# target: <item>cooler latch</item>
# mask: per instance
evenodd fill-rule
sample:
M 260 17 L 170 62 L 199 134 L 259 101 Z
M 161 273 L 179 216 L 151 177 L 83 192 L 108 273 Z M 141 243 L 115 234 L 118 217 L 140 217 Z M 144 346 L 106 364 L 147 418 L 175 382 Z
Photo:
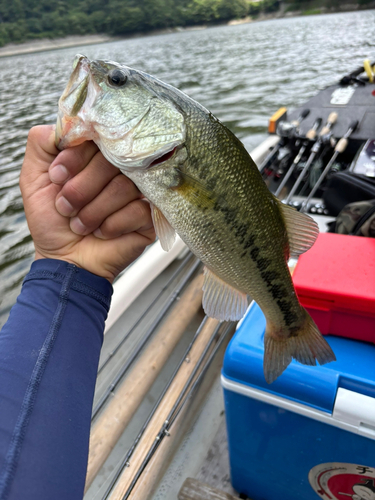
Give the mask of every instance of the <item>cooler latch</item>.
M 352 430 L 358 434 L 359 434 L 373 438 L 375 438 L 375 398 L 342 388 L 338 388 L 332 416 L 336 421 L 348 424 L 356 428 Z

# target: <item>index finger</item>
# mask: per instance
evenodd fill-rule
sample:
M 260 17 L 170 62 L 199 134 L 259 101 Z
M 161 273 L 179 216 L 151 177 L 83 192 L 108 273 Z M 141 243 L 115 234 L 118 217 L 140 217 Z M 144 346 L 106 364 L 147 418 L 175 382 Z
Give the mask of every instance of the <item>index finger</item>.
M 70 179 L 82 171 L 90 162 L 99 150 L 93 141 L 86 141 L 78 145 L 61 151 L 52 163 L 49 169 L 49 174 L 51 182 L 58 184 L 63 184 Z

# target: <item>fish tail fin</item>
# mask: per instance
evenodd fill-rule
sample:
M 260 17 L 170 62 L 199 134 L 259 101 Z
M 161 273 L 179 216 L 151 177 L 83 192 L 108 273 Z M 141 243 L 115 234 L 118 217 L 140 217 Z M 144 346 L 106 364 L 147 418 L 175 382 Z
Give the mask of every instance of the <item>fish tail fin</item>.
M 305 315 L 303 325 L 295 334 L 288 336 L 278 336 L 273 333 L 267 322 L 264 344 L 265 344 L 264 361 L 264 373 L 267 383 L 272 383 L 287 367 L 293 359 L 307 365 L 316 365 L 316 360 L 320 365 L 337 360 L 331 348 L 319 331 L 314 321 L 304 308 L 303 310 Z

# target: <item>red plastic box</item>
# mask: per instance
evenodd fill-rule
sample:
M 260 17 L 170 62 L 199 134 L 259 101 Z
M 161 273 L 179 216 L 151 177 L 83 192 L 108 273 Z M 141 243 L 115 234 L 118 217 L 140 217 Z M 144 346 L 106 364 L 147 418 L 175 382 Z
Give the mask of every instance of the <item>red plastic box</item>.
M 312 248 L 300 257 L 293 275 L 293 280 L 300 302 L 309 312 L 323 334 L 332 334 L 366 341 L 375 342 L 375 239 L 355 236 L 321 233 Z

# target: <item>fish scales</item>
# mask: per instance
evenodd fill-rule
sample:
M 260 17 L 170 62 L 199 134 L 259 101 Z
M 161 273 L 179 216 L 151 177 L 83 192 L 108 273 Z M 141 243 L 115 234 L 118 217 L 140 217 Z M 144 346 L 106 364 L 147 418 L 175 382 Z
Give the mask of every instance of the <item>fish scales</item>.
M 293 303 L 285 298 L 294 292 L 284 255 L 289 253 L 289 246 L 286 232 L 278 219 L 275 223 L 254 228 L 247 220 L 255 218 L 258 214 L 262 217 L 271 219 L 274 205 L 272 196 L 263 183 L 256 186 L 257 174 L 256 167 L 240 142 L 235 137 L 233 141 L 228 130 L 208 114 L 192 112 L 186 114 L 195 126 L 190 125 L 186 128 L 196 132 L 187 136 L 186 145 L 188 156 L 196 161 L 186 162 L 182 170 L 204 182 L 207 188 L 214 179 L 216 203 L 207 213 L 207 205 L 189 199 L 184 190 L 176 189 L 178 197 L 175 192 L 169 201 L 169 185 L 160 200 L 155 197 L 154 186 L 158 182 L 144 174 L 133 178 L 149 199 L 157 205 L 163 206 L 165 215 L 197 256 L 223 280 L 245 293 L 250 293 L 263 309 L 267 309 L 270 294 L 276 301 L 282 318 L 275 316 L 275 322 L 284 320 L 287 327 L 292 325 L 291 316 L 296 322 L 299 306 L 293 308 Z M 211 157 L 200 154 L 208 142 L 213 144 Z M 272 249 L 276 245 L 280 245 L 280 251 L 276 252 L 280 259 L 275 259 Z M 227 259 L 229 251 L 240 258 Z M 259 203 L 259 199 L 269 198 L 268 203 Z M 211 167 L 212 163 L 220 166 L 214 172 Z M 188 213 L 188 217 L 180 216 Z M 182 207 L 176 212 L 177 206 Z M 190 151 L 197 153 L 190 155 Z
M 336 359 L 311 318 L 298 301 L 287 264 L 290 253 L 297 255 L 311 246 L 317 235 L 316 225 L 310 218 L 282 205 L 269 191 L 263 181 L 256 166 L 240 141 L 216 118 L 203 107 L 176 89 L 148 75 L 115 63 L 103 61 L 91 61 L 80 55 L 66 90 L 60 100 L 57 130 L 57 143 L 61 149 L 92 138 L 105 156 L 125 173 L 151 202 L 156 231 L 164 247 L 169 248 L 175 231 L 206 266 L 203 302 L 207 314 L 220 319 L 240 319 L 246 308 L 248 296 L 256 300 L 266 317 L 264 372 L 267 382 L 272 382 L 288 365 L 293 358 L 305 364 L 323 363 Z

